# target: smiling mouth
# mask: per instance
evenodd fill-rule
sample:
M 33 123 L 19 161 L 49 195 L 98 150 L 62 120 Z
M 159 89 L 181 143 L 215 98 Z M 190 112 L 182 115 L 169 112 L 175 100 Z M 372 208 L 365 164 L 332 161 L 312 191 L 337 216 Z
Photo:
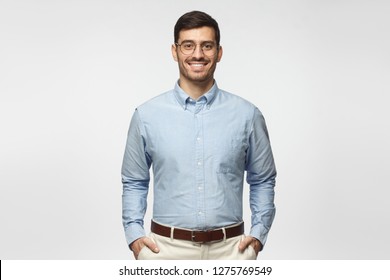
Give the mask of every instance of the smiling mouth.
M 188 64 L 192 69 L 197 70 L 204 68 L 208 63 L 209 62 L 201 62 L 195 61 L 197 62 L 188 62 Z

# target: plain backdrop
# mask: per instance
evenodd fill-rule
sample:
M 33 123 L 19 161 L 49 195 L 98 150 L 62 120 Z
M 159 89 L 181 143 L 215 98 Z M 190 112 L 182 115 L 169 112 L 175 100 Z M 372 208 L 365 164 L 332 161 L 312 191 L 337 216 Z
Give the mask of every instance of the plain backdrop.
M 261 259 L 390 259 L 390 207 L 388 202 L 390 194 L 390 114 L 388 108 L 390 104 L 390 2 L 385 0 L 273 0 L 217 1 L 205 0 L 189 1 L 63 0 L 0 0 L 0 259 L 133 259 L 126 245 L 121 220 L 121 198 L 122 190 L 120 171 L 130 117 L 137 105 L 173 87 L 178 77 L 178 67 L 171 57 L 170 48 L 173 41 L 173 26 L 180 15 L 191 10 L 201 10 L 210 14 L 219 22 L 224 55 L 217 68 L 216 79 L 220 88 L 240 95 L 258 106 L 266 118 L 278 171 L 276 194 L 277 214 Z M 151 210 L 147 210 L 146 223 L 148 228 Z M 246 203 L 245 220 L 251 219 Z

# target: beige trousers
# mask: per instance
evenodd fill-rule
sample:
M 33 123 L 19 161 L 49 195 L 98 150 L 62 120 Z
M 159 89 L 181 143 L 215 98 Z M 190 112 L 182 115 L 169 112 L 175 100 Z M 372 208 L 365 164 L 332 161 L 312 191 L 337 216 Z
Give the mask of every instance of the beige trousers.
M 239 252 L 238 247 L 240 241 L 246 236 L 243 235 L 227 239 L 223 241 L 199 244 L 189 241 L 174 239 L 158 235 L 154 233 L 150 233 L 149 237 L 156 243 L 160 250 L 160 253 L 154 253 L 146 246 L 142 248 L 138 256 L 138 260 L 255 260 L 257 256 L 252 246 L 249 246 L 243 253 Z

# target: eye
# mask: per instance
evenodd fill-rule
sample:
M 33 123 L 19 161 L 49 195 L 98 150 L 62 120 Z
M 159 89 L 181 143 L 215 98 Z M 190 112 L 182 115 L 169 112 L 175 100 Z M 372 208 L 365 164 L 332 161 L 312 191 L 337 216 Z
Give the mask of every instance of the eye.
M 210 43 L 207 43 L 203 45 L 203 50 L 208 51 L 210 51 L 214 49 L 214 44 Z
M 183 43 L 182 46 L 185 50 L 192 50 L 194 48 L 194 44 L 190 42 L 185 42 L 187 43 Z

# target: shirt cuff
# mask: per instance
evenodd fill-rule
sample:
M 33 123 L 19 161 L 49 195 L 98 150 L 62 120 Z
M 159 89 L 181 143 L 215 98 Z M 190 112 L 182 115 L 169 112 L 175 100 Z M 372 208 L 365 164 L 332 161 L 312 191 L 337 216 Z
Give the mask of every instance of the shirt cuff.
M 267 238 L 269 230 L 266 229 L 263 225 L 259 224 L 254 226 L 253 226 L 250 231 L 250 235 L 255 238 L 259 240 L 263 246 L 264 247 L 267 240 Z
M 136 240 L 146 235 L 145 232 L 144 228 L 139 224 L 135 223 L 131 223 L 125 230 L 125 235 L 128 246 L 129 245 Z

